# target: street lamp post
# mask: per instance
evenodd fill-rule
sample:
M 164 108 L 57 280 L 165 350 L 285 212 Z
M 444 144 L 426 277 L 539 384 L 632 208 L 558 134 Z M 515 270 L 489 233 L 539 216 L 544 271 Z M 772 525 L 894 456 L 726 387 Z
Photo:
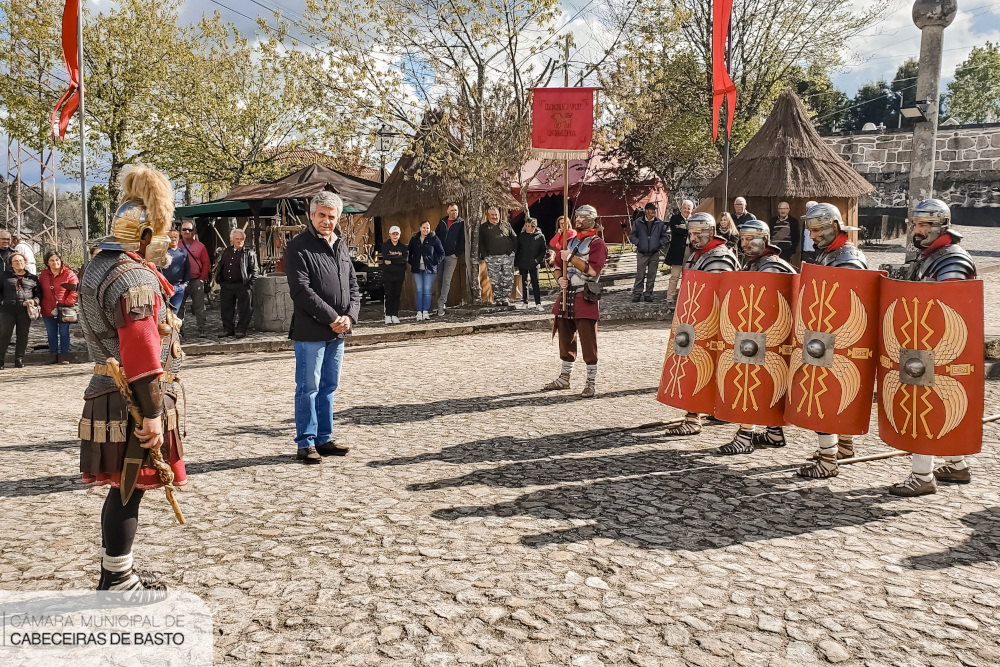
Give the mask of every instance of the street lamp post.
M 380 182 L 384 183 L 386 179 L 386 159 L 387 155 L 391 149 L 391 137 L 397 135 L 383 123 L 378 131 L 379 141 L 379 147 L 381 155 L 380 178 Z

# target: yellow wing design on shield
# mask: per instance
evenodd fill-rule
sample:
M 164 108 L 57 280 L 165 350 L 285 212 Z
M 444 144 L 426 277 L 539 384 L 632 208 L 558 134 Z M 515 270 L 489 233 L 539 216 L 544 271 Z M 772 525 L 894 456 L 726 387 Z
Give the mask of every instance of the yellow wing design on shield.
M 899 432 L 899 430 L 895 423 L 893 404 L 896 395 L 901 386 L 898 370 L 889 370 L 883 380 L 881 396 L 884 411 L 888 420 L 894 431 Z M 887 310 L 887 316 L 891 314 Z
M 968 327 L 959 314 L 953 309 L 944 303 L 937 301 L 942 311 L 944 319 L 944 331 L 939 341 L 933 350 L 935 366 L 943 366 L 951 363 L 964 351 L 968 337 Z
M 787 381 L 788 375 L 788 366 L 780 354 L 774 352 L 768 351 L 765 355 L 764 367 L 771 376 L 774 388 L 770 407 L 775 406 L 785 393 L 788 385 Z
M 844 356 L 835 354 L 833 357 L 833 374 L 840 384 L 841 390 L 841 397 L 837 415 L 843 413 L 848 406 L 853 402 L 857 395 L 860 388 L 861 380 L 861 375 L 859 369 L 851 360 Z
M 736 330 L 729 318 L 729 303 L 731 292 L 730 290 L 724 298 L 721 307 L 721 311 L 719 321 L 720 328 L 723 341 L 731 345 L 735 345 Z M 720 362 L 720 367 L 723 365 Z
M 766 333 L 766 347 L 775 347 L 786 342 L 793 326 L 793 322 L 791 309 L 787 301 L 783 295 L 778 292 L 778 313 L 774 324 L 770 327 Z M 784 381 L 780 384 L 784 385 Z
M 716 373 L 717 382 L 720 400 L 725 400 L 725 391 L 724 382 L 725 376 L 735 363 L 734 358 L 734 353 L 733 349 L 726 349 L 721 354 L 719 358 Z
M 851 348 L 861 338 L 867 327 L 867 315 L 861 300 L 855 291 L 851 289 L 851 308 L 849 317 L 841 327 L 839 327 L 835 335 L 836 339 L 835 348 L 840 349 Z
M 898 363 L 901 349 L 900 344 L 893 326 L 894 313 L 897 301 L 893 301 L 888 307 L 883 315 L 882 330 L 882 336 L 886 351 L 886 356 L 895 363 Z M 898 374 L 897 372 L 896 380 L 898 389 Z M 888 410 L 887 413 L 891 414 Z
M 945 416 L 944 424 L 937 437 L 939 439 L 957 427 L 965 417 L 968 407 L 968 399 L 966 391 L 962 384 L 950 376 L 936 375 L 934 379 L 936 392 L 944 404 Z
M 801 351 L 797 349 L 792 354 L 790 360 L 790 366 L 787 377 L 786 391 L 791 392 L 792 388 L 793 379 L 797 372 L 803 365 Z
M 719 330 L 720 320 L 720 306 L 717 294 L 713 294 L 713 305 L 708 317 L 694 325 L 695 340 L 706 340 L 714 337 Z
M 713 361 L 711 355 L 703 348 L 696 345 L 692 347 L 688 359 L 694 364 L 696 371 L 696 384 L 692 393 L 696 394 L 702 390 L 711 380 L 713 375 Z

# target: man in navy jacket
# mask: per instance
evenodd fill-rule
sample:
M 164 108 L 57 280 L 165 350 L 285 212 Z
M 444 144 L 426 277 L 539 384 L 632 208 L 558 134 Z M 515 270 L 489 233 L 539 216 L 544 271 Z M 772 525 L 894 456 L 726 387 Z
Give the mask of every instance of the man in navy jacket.
M 465 220 L 458 215 L 459 210 L 457 203 L 450 203 L 447 208 L 447 216 L 440 220 L 435 232 L 444 247 L 445 257 L 438 272 L 440 283 L 439 296 L 437 306 L 438 316 L 444 316 L 446 311 L 446 305 L 450 290 L 452 279 L 460 258 L 465 255 Z
M 324 191 L 315 196 L 310 205 L 310 226 L 290 242 L 285 250 L 284 263 L 294 308 L 289 334 L 294 343 L 296 363 L 295 377 L 296 387 L 294 405 L 296 430 L 297 460 L 309 464 L 322 462 L 322 456 L 345 455 L 350 448 L 338 444 L 333 437 L 334 393 L 339 383 L 346 335 L 359 317 L 360 292 L 346 241 L 338 235 L 338 224 L 344 203 L 335 193 Z
M 670 229 L 657 215 L 657 204 L 650 202 L 644 206 L 644 216 L 633 220 L 630 241 L 636 246 L 637 256 L 637 267 L 633 290 L 633 302 L 637 302 L 644 297 L 646 302 L 651 302 L 660 255 L 670 244 Z

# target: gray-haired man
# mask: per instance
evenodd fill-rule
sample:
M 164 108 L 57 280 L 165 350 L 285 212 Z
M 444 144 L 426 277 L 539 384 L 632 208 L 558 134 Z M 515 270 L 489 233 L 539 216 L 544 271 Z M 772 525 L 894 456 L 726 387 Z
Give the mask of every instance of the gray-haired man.
M 245 338 L 252 316 L 252 293 L 253 285 L 260 272 L 259 265 L 255 251 L 245 247 L 246 235 L 240 228 L 234 228 L 230 234 L 230 246 L 224 251 L 215 271 L 215 280 L 220 286 L 221 311 L 223 332 L 220 337 L 228 337 Z

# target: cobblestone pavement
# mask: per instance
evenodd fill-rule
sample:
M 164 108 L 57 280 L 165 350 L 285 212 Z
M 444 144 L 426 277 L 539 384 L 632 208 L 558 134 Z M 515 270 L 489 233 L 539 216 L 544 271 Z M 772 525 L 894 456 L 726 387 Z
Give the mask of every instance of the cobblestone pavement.
M 789 428 L 789 447 L 726 458 L 711 452 L 731 436 L 733 426 L 713 425 L 695 438 L 669 439 L 659 430 L 626 429 L 680 414 L 653 399 L 668 331 L 661 324 L 603 330 L 598 398 L 580 399 L 584 369 L 576 369 L 573 393 L 546 394 L 536 390 L 557 371 L 556 349 L 546 333 L 495 334 L 349 349 L 338 398 L 337 438 L 354 448 L 349 456 L 309 468 L 293 462 L 292 354 L 200 357 L 186 366 L 189 485 L 178 496 L 190 524 L 178 527 L 161 492 L 145 498 L 136 555 L 139 565 L 160 569 L 172 586 L 202 596 L 214 613 L 216 663 L 266 665 L 771 665 L 995 665 L 1000 663 L 1000 498 L 997 491 L 996 425 L 986 427 L 986 452 L 976 458 L 972 483 L 913 500 L 890 497 L 885 488 L 909 472 L 905 457 L 846 467 L 837 479 L 819 481 L 796 478 L 793 469 L 815 447 L 811 435 Z M 97 581 L 98 517 L 105 492 L 78 486 L 75 432 L 87 370 L 76 366 L 14 373 L 0 396 L 0 587 L 10 590 L 90 589 Z M 860 453 L 884 451 L 886 446 L 869 435 L 857 446 Z M 996 411 L 1000 385 L 988 384 L 988 411 Z

